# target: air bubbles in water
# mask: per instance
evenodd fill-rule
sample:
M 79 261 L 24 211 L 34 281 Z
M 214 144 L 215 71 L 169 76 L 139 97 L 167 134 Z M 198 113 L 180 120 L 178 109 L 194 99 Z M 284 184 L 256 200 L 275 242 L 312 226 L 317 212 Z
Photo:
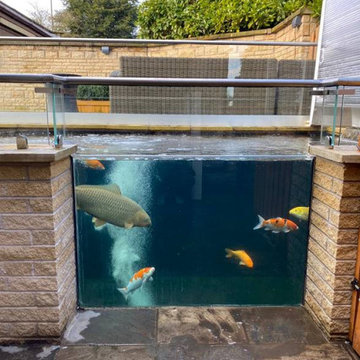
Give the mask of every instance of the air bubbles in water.
M 126 287 L 132 275 L 142 268 L 154 265 L 147 263 L 147 255 L 146 250 L 151 240 L 150 232 L 152 228 L 144 228 L 136 227 L 127 229 L 109 225 L 108 230 L 110 236 L 113 240 L 113 245 L 111 250 L 112 268 L 112 275 L 118 287 Z M 137 202 L 146 212 L 151 208 L 151 186 L 150 165 L 148 161 L 126 161 L 122 160 L 116 162 L 111 172 L 108 176 L 108 182 L 118 184 L 121 190 L 122 194 Z M 153 303 L 153 297 L 151 291 L 151 286 L 148 282 L 143 288 L 135 291 L 127 299 L 128 305 L 135 306 L 151 306 Z

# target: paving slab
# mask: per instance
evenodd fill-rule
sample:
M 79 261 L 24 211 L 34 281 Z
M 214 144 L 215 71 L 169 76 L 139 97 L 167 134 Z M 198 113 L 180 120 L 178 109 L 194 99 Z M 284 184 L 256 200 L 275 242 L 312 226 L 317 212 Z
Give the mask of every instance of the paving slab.
M 269 344 L 276 343 L 278 344 L 290 342 L 300 344 L 311 344 L 309 345 L 323 344 L 326 340 L 319 328 L 315 324 L 309 315 L 303 307 L 240 307 L 229 310 L 233 318 L 237 323 L 241 323 L 246 333 L 249 343 L 254 344 Z
M 61 346 L 37 343 L 25 345 L 0 347 L 0 360 L 103 360 L 239 360 L 359 360 L 358 356 L 353 352 L 350 345 L 343 342 L 329 342 L 324 336 L 303 307 L 165 307 L 156 309 L 148 308 L 95 309 L 79 312 L 74 320 L 68 327 Z
M 236 322 L 232 316 L 229 308 L 221 307 L 206 308 L 204 307 L 178 307 L 174 308 L 160 308 L 158 320 L 158 342 L 162 344 L 174 344 L 181 343 L 185 340 L 191 339 L 199 344 L 215 344 L 219 345 L 224 344 L 228 345 L 247 342 L 246 336 L 243 328 L 241 324 Z
M 355 360 L 344 347 L 342 344 L 332 343 L 324 343 L 316 345 L 309 345 L 290 342 L 285 343 L 261 345 L 249 345 L 249 352 L 253 355 L 255 360 L 317 360 L 321 359 L 332 360 Z
M 195 343 L 191 344 L 174 345 L 170 344 L 161 344 L 158 349 L 157 360 L 228 360 L 255 360 L 255 358 L 249 349 L 243 345 L 209 345 Z
M 78 313 L 74 320 L 70 325 L 65 334 L 62 345 L 83 344 L 110 345 L 134 345 L 155 344 L 156 338 L 156 329 L 157 309 L 124 309 L 102 310 L 97 310 Z M 89 317 L 84 319 L 82 315 L 91 313 Z
M 3 360 L 54 360 L 56 354 L 60 347 L 60 346 L 56 345 L 46 344 L 30 344 L 28 345 L 6 345 L 0 346 L 0 359 Z
M 55 360 L 155 360 L 155 348 L 140 346 L 104 346 L 98 345 L 92 346 L 89 345 L 85 346 L 67 346 L 60 349 L 56 355 Z

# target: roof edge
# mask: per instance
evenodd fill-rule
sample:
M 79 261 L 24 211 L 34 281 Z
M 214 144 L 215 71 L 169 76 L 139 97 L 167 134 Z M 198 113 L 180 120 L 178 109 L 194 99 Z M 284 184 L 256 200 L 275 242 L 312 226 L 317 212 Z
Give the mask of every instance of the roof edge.
M 1 1 L 0 2 L 0 10 L 11 17 L 32 29 L 34 31 L 38 32 L 40 35 L 50 37 L 56 37 L 56 34 L 55 34 L 48 29 L 32 20 L 20 12 Z

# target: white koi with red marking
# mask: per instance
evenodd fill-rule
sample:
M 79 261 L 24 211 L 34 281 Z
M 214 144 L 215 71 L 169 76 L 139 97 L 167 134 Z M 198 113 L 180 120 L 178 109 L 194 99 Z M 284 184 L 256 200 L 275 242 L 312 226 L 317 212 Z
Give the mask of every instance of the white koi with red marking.
M 132 292 L 133 292 L 144 285 L 147 281 L 151 281 L 153 280 L 152 276 L 156 268 L 152 267 L 147 267 L 140 270 L 133 275 L 128 284 L 127 287 L 123 288 L 119 288 L 117 289 L 124 297 L 126 301 L 128 297 Z
M 292 231 L 294 231 L 298 229 L 298 227 L 293 221 L 279 217 L 266 220 L 259 215 L 258 214 L 259 222 L 253 229 L 253 230 L 257 230 L 258 229 L 263 228 L 268 231 L 272 231 L 274 233 L 278 233 L 282 232 L 286 233 Z

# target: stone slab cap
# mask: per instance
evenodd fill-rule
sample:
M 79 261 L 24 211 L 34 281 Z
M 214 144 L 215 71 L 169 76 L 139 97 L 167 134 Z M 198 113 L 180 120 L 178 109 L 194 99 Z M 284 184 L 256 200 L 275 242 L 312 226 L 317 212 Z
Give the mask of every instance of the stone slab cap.
M 345 145 L 335 146 L 334 149 L 330 149 L 322 145 L 309 145 L 309 153 L 313 155 L 321 157 L 335 162 L 344 163 L 360 163 L 360 151 L 358 151 L 355 144 L 353 145 Z
M 3 162 L 29 163 L 32 162 L 52 162 L 61 160 L 69 156 L 77 151 L 77 145 L 65 145 L 60 149 L 56 149 L 51 146 L 42 144 L 30 144 L 28 149 L 24 149 L 20 150 L 16 149 L 16 144 L 0 144 L 0 163 Z

